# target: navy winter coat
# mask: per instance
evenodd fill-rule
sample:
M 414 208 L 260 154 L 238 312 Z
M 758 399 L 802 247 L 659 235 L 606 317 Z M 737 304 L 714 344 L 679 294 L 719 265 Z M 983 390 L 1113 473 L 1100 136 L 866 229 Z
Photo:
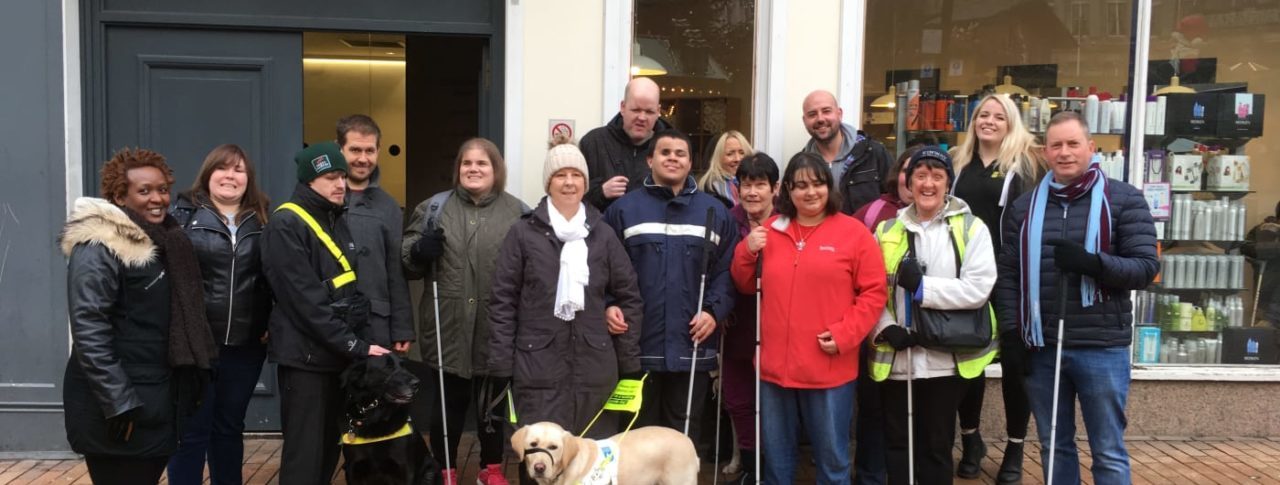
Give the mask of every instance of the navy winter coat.
M 1149 208 L 1140 190 L 1112 178 L 1107 184 L 1112 218 L 1111 248 L 1101 255 L 1103 275 L 1098 281 L 1108 298 L 1087 308 L 1081 306 L 1080 275 L 1069 274 L 1066 307 L 1065 347 L 1097 347 L 1128 346 L 1131 341 L 1132 306 L 1130 291 L 1147 288 L 1159 270 L 1154 223 Z M 994 299 L 1002 332 L 1016 330 L 1020 300 L 1020 229 L 1029 209 L 1032 191 L 1021 195 L 1005 213 L 1002 230 L 1003 245 L 998 260 L 998 277 Z M 1091 199 L 1086 195 L 1064 204 L 1065 200 L 1051 196 L 1046 205 L 1042 241 L 1058 238 L 1084 242 Z M 1054 248 L 1046 246 L 1041 255 L 1040 296 L 1045 347 L 1057 345 L 1059 271 L 1054 262 Z
M 667 187 L 657 185 L 647 176 L 642 189 L 629 192 L 609 206 L 604 216 L 605 222 L 617 231 L 635 268 L 644 305 L 644 316 L 640 344 L 642 369 L 647 371 L 674 372 L 689 371 L 693 348 L 689 324 L 696 312 L 703 264 L 708 268 L 705 295 L 702 307 L 715 317 L 718 324 L 722 324 L 732 311 L 735 292 L 729 272 L 734 247 L 738 238 L 736 224 L 722 202 L 715 196 L 699 191 L 692 177 L 688 177 L 684 187 L 678 195 Z M 697 370 L 708 371 L 714 368 L 719 335 L 713 334 L 698 347 Z M 712 225 L 714 247 L 707 262 L 703 262 L 703 245 L 708 209 L 713 212 Z

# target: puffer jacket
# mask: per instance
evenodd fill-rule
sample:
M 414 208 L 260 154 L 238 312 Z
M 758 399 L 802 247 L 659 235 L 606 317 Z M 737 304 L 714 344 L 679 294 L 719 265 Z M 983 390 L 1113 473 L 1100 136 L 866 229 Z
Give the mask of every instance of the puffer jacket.
M 617 199 L 606 199 L 601 189 L 604 182 L 620 174 L 628 178 L 627 193 L 640 188 L 650 170 L 647 164 L 647 156 L 654 142 L 652 137 L 640 145 L 633 144 L 629 136 L 624 129 L 622 115 L 618 114 L 606 125 L 593 129 L 580 139 L 580 148 L 587 162 L 590 178 L 589 189 L 584 200 L 602 211 Z M 666 120 L 659 118 L 655 123 L 654 132 L 673 128 Z
M 195 249 L 204 283 L 204 294 L 207 317 L 215 340 L 224 345 L 235 346 L 258 343 L 266 331 L 268 318 L 273 304 L 269 286 L 262 272 L 260 239 L 263 227 L 253 211 L 245 211 L 238 215 L 239 226 L 234 238 L 214 207 L 204 198 L 188 193 L 180 194 L 169 212 L 184 228 Z
M 527 210 L 521 201 L 507 193 L 493 193 L 476 201 L 459 188 L 450 190 L 449 197 L 433 223 L 444 231 L 445 241 L 442 255 L 435 261 L 414 261 L 411 249 L 423 235 L 429 216 L 431 199 L 424 201 L 416 208 L 404 234 L 402 260 L 412 278 L 422 277 L 426 279 L 420 305 L 419 339 L 423 362 L 437 369 L 435 313 L 431 282 L 438 284 L 444 371 L 465 378 L 488 374 L 489 335 L 489 307 L 492 283 L 500 247 L 508 231 Z
M 884 145 L 848 124 L 842 124 L 840 128 L 843 137 L 842 154 L 835 160 L 830 160 L 833 177 L 838 181 L 838 188 L 842 200 L 841 212 L 850 216 L 859 208 L 877 199 L 881 194 L 882 182 L 888 175 L 893 160 Z M 811 139 L 804 148 L 804 152 L 821 155 L 817 146 L 817 142 Z
M 119 208 L 102 199 L 82 198 L 77 200 L 60 239 L 62 252 L 68 257 L 68 310 L 73 344 L 64 377 L 63 392 L 64 416 L 68 441 L 75 452 L 87 455 L 106 455 L 144 458 L 170 456 L 177 446 L 177 411 L 170 384 L 172 373 L 168 358 L 168 338 L 170 319 L 170 284 L 155 246 L 142 229 Z M 136 408 L 138 413 L 132 438 L 123 444 L 109 437 L 105 420 Z
M 643 324 L 643 305 L 634 272 L 623 247 L 611 227 L 604 223 L 599 212 L 585 203 L 586 214 L 589 281 L 584 290 L 584 308 L 569 322 L 554 316 L 554 303 L 560 268 L 560 253 L 563 246 L 550 224 L 548 210 L 554 210 L 545 197 L 533 212 L 525 215 L 509 229 L 498 255 L 488 315 L 490 328 L 488 366 L 492 376 L 512 377 L 515 405 L 521 425 L 545 420 L 555 422 L 578 434 L 614 390 L 619 375 L 640 371 L 638 342 Z M 604 312 L 609 305 L 618 305 L 630 327 L 621 335 L 609 335 Z M 617 430 L 597 423 L 592 436 L 609 436 Z
M 287 210 L 278 210 L 272 214 L 262 236 L 262 252 L 264 272 L 276 298 L 269 322 L 270 337 L 268 349 L 271 360 L 285 366 L 316 372 L 334 372 L 342 370 L 355 358 L 366 356 L 370 346 L 331 306 L 338 301 L 358 294 L 357 285 L 352 282 L 334 290 L 328 281 L 343 272 L 341 266 L 330 251 L 299 216 Z M 307 211 L 340 248 L 349 262 L 354 262 L 355 247 L 345 222 L 345 206 L 333 204 L 304 184 L 298 184 L 290 201 Z
M 1109 178 L 1106 193 L 1111 209 L 1111 246 L 1101 254 L 1103 276 L 1097 279 L 1106 297 L 1087 308 L 1081 305 L 1080 274 L 1070 274 L 1068 279 L 1066 309 L 1065 347 L 1102 347 L 1127 346 L 1131 343 L 1132 305 L 1129 291 L 1147 288 L 1159 270 L 1155 230 L 1149 207 L 1139 189 L 1120 181 Z M 993 299 L 1001 332 L 1018 330 L 1018 314 L 1021 301 L 1020 280 L 1021 227 L 1027 216 L 1033 191 L 1022 194 L 1005 213 L 1002 228 L 1003 245 L 998 260 L 998 281 Z M 1051 195 L 1046 205 L 1042 241 L 1061 238 L 1084 243 L 1091 199 L 1087 194 L 1064 205 L 1065 200 Z M 1054 261 L 1054 248 L 1046 246 L 1041 255 L 1040 296 L 1045 347 L 1055 346 L 1057 341 L 1059 281 L 1060 272 Z
M 715 197 L 698 190 L 693 178 L 688 176 L 680 193 L 676 194 L 668 187 L 654 184 L 651 177 L 646 177 L 644 189 L 631 192 L 618 199 L 605 213 L 604 220 L 623 242 L 638 277 L 641 294 L 644 298 L 645 324 L 641 338 L 641 363 L 644 370 L 662 372 L 689 372 L 693 346 L 688 324 L 699 310 L 708 311 L 721 326 L 734 307 L 735 292 L 729 270 L 738 236 L 737 226 L 722 202 Z M 700 372 L 714 369 L 719 337 L 714 333 L 698 346 L 696 365 Z M 713 247 L 708 261 L 703 261 L 704 238 L 709 210 L 713 213 L 711 228 Z M 706 267 L 706 288 L 702 308 L 697 308 L 703 267 Z
M 362 192 L 348 192 L 346 220 L 356 245 L 355 264 L 358 269 L 357 287 L 370 302 L 369 325 L 363 336 L 371 342 L 388 348 L 394 342 L 412 341 L 416 338 L 413 326 L 412 303 L 400 259 L 403 217 L 399 203 L 375 183 L 379 172 L 375 169 L 373 182 Z

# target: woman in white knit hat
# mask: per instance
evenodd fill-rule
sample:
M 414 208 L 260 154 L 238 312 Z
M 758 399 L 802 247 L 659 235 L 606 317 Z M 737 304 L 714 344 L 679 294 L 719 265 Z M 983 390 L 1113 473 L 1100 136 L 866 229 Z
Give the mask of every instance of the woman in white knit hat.
M 582 202 L 589 178 L 587 163 L 578 148 L 562 138 L 550 148 L 544 165 L 543 180 L 547 195 L 509 231 L 498 256 L 489 311 L 490 337 L 489 368 L 492 376 L 511 377 L 517 426 L 543 421 L 553 421 L 578 436 L 610 395 L 621 375 L 639 373 L 639 341 L 642 307 L 636 276 L 622 244 L 594 207 Z M 586 437 L 605 438 L 618 431 L 615 413 L 605 413 L 589 430 Z M 606 304 L 619 306 L 628 327 L 615 335 L 606 325 Z

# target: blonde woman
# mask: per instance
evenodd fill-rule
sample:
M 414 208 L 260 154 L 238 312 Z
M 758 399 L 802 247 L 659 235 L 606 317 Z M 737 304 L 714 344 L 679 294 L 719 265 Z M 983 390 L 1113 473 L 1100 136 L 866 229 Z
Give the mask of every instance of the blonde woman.
M 737 170 L 743 159 L 753 154 L 754 150 L 744 135 L 736 130 L 730 130 L 720 136 L 715 146 L 708 169 L 698 181 L 698 189 L 716 196 L 725 201 L 730 209 L 738 204 L 738 181 L 736 177 Z
M 1015 104 L 1008 95 L 992 94 L 982 99 L 969 124 L 964 141 L 951 151 L 957 176 L 951 192 L 969 206 L 971 210 L 990 230 L 995 253 L 999 255 L 1001 243 L 998 230 L 1004 209 L 1041 179 L 1044 173 L 1041 148 L 1034 135 L 1025 128 Z M 1030 413 L 1021 379 L 1005 379 L 1003 389 L 1009 443 L 997 479 L 998 484 L 1020 483 L 1023 445 Z M 976 478 L 980 472 L 980 462 L 986 450 L 978 431 L 986 381 L 980 376 L 968 382 L 967 392 L 959 407 L 963 454 L 955 473 L 962 478 Z M 1001 364 L 1005 376 L 1023 375 L 1022 366 L 1012 353 L 1004 353 Z M 1018 338 L 1006 339 L 1019 346 Z

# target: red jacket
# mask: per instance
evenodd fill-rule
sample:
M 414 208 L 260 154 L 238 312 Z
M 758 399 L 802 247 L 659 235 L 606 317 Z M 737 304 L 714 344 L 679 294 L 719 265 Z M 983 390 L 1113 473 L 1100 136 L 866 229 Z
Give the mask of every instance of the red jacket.
M 879 246 L 867 228 L 851 217 L 839 213 L 828 217 L 810 234 L 806 228 L 805 250 L 797 249 L 798 226 L 784 216 L 771 217 L 765 224 L 769 229 L 763 256 L 761 327 L 761 375 L 763 380 L 788 388 L 819 389 L 836 387 L 857 379 L 860 344 L 875 325 L 886 303 L 886 275 Z M 755 257 L 750 253 L 744 240 L 736 247 L 731 272 L 738 291 L 749 294 L 755 291 Z M 818 345 L 817 334 L 831 330 L 839 352 L 833 356 L 825 354 Z

